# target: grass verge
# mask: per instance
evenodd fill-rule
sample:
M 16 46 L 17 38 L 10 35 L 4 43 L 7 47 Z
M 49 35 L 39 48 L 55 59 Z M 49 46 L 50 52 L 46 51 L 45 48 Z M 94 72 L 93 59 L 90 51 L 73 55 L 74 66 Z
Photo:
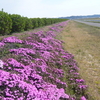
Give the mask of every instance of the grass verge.
M 99 58 L 100 52 L 100 28 L 91 26 L 81 23 L 76 22 L 74 21 L 70 21 L 68 25 L 67 25 L 65 29 L 57 38 L 64 41 L 64 44 L 63 45 L 65 49 L 66 50 L 73 54 L 75 57 L 75 59 L 78 63 L 80 70 L 79 72 L 81 77 L 85 80 L 87 85 L 88 85 L 88 91 L 87 91 L 90 95 L 91 99 L 89 100 L 100 100 L 100 62 L 99 64 L 100 60 L 100 56 Z

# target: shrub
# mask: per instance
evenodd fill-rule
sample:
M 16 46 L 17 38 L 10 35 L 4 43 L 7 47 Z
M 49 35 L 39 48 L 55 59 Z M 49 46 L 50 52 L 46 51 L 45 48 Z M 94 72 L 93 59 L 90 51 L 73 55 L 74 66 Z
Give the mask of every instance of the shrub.
M 12 22 L 11 18 L 10 18 L 8 13 L 1 11 L 0 12 L 0 35 L 5 35 L 10 33 L 12 28 Z
M 25 22 L 25 26 L 24 30 L 26 31 L 30 29 L 32 29 L 32 23 L 31 19 L 27 18 L 28 17 L 23 17 Z
M 33 29 L 38 27 L 38 22 L 37 18 L 31 18 L 32 23 L 32 27 Z
M 12 32 L 19 32 L 24 31 L 25 25 L 25 23 L 24 18 L 19 15 L 15 14 L 14 14 L 10 15 L 10 16 L 12 20 Z
M 44 22 L 42 18 L 37 18 L 38 22 L 38 25 L 39 27 L 44 26 L 45 23 Z

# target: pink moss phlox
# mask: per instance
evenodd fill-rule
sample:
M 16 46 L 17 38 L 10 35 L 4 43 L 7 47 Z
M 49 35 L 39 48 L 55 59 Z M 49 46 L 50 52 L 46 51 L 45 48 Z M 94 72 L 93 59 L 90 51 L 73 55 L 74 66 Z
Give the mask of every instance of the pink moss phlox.
M 6 43 L 0 42 L 0 48 L 2 48 L 5 44 Z
M 57 35 L 53 32 L 55 31 L 47 31 L 46 33 L 46 37 L 55 37 Z
M 5 38 L 2 40 L 2 42 L 7 43 L 23 43 L 23 41 L 14 36 L 9 37 Z
M 19 48 L 17 49 L 10 49 L 9 51 L 14 53 L 18 55 L 19 54 L 25 54 L 23 55 L 30 54 L 35 54 L 35 51 L 31 49 L 27 48 Z
M 41 100 L 47 99 L 52 100 L 52 99 L 57 100 L 59 100 L 60 97 L 65 98 L 69 98 L 69 95 L 68 95 L 64 93 L 64 89 L 59 89 L 55 86 L 57 85 L 47 84 L 45 81 L 44 84 L 43 83 L 42 87 L 39 91 L 37 88 L 37 85 L 39 86 L 38 84 L 36 85 L 37 84 L 32 85 L 28 83 L 24 82 L 24 80 L 19 80 L 21 79 L 17 76 L 19 75 L 13 74 L 9 74 L 11 73 L 0 70 L 0 86 L 2 86 L 2 85 L 6 87 L 3 92 L 4 92 L 6 96 L 11 96 L 8 98 L 11 98 L 11 100 L 18 98 L 23 98 L 23 99 L 27 98 L 27 100 L 30 99 L 28 100 L 32 99 L 36 99 L 37 97 L 37 100 L 40 99 L 38 100 L 42 99 Z M 34 75 L 35 76 L 31 75 L 37 79 L 40 77 L 34 74 Z M 7 100 L 8 97 L 3 97 L 1 98 Z M 11 91 L 11 89 L 16 89 L 13 91 Z M 18 93 L 21 91 L 21 94 Z M 2 79 L 2 83 L 1 81 Z M 25 95 L 26 93 L 26 97 Z M 40 78 L 41 80 L 41 77 Z M 9 80 L 11 81 L 8 81 Z
M 59 78 L 60 76 L 60 78 L 64 76 L 64 71 L 61 69 L 55 68 L 57 69 L 53 69 L 53 73 L 55 73 Z
M 13 67 L 23 67 L 24 65 L 20 63 L 16 60 L 12 58 L 9 58 L 7 61 L 7 62 L 9 65 L 13 65 Z M 7 66 L 7 65 L 6 64 L 6 66 Z
M 15 49 L 11 49 L 9 50 L 12 55 L 15 55 L 15 57 L 20 57 L 16 59 L 12 58 L 9 58 L 5 60 L 3 68 L 0 71 L 0 86 L 2 90 L 1 92 L 0 90 L 0 99 L 7 100 L 61 100 L 74 100 L 76 99 L 72 98 L 64 92 L 64 87 L 67 87 L 67 84 L 59 79 L 63 77 L 64 77 L 64 70 L 62 70 L 62 67 L 64 67 L 68 69 L 68 75 L 65 77 L 68 77 L 70 84 L 73 87 L 80 93 L 88 87 L 85 85 L 84 84 L 84 80 L 79 77 L 78 69 L 79 70 L 73 55 L 67 52 L 63 49 L 62 44 L 63 42 L 56 39 L 55 38 L 58 33 L 62 31 L 64 26 L 67 25 L 68 21 L 65 22 L 62 22 L 58 24 L 53 25 L 53 27 L 50 27 L 50 30 L 46 32 L 42 31 L 41 31 L 34 33 L 28 33 L 29 36 L 24 39 L 23 41 L 14 36 L 8 37 L 3 39 L 0 43 L 0 47 L 2 47 L 6 44 L 4 43 L 22 43 L 24 47 L 22 48 Z M 55 82 L 56 85 L 53 85 L 52 82 L 47 81 L 46 82 L 45 77 L 50 80 Z M 86 100 L 84 95 L 79 99 L 84 100 Z
M 86 89 L 87 87 L 87 85 L 79 85 L 77 86 L 81 89 Z
M 79 83 L 84 83 L 84 80 L 82 79 L 76 79 L 76 82 Z
M 82 95 L 81 100 L 88 100 L 83 96 Z
M 42 71 L 45 72 L 46 72 L 46 68 L 48 68 L 48 67 L 45 61 L 42 59 L 37 58 L 36 60 L 35 58 L 35 63 L 39 69 L 40 67 Z

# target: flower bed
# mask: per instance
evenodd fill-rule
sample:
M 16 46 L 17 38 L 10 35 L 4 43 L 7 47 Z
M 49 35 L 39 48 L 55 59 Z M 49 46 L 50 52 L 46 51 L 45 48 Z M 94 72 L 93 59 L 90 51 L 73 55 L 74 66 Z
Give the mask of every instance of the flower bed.
M 29 33 L 28 32 L 29 36 L 22 40 L 15 36 L 7 37 L 1 40 L 0 44 L 2 52 L 1 61 L 0 63 L 2 63 L 0 69 L 0 99 L 7 100 L 86 100 L 87 97 L 85 92 L 87 87 L 85 84 L 83 79 L 81 79 L 78 72 L 79 68 L 78 68 L 75 60 L 73 55 L 64 50 L 62 46 L 62 42 L 56 39 L 56 33 L 62 32 L 63 28 L 63 27 L 67 25 L 68 21 L 64 22 L 62 22 L 58 24 L 56 24 L 52 27 L 44 34 L 44 32 L 40 31 L 36 33 Z M 7 51 L 5 56 L 2 56 L 6 53 L 2 50 L 6 48 L 6 52 Z M 71 94 L 70 91 L 74 91 Z

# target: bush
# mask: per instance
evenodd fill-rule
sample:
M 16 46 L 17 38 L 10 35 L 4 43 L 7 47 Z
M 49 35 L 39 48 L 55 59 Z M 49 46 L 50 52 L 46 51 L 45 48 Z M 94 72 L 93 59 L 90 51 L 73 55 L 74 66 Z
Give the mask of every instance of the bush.
M 21 32 L 25 30 L 25 31 L 39 27 L 40 27 L 52 24 L 63 21 L 68 20 L 66 19 L 52 18 L 32 18 L 22 17 L 21 15 L 15 14 L 9 14 L 5 12 L 3 12 L 3 8 L 1 12 L 0 10 L 0 35 L 5 35 L 10 34 L 14 32 Z
M 27 18 L 28 17 L 23 17 L 25 22 L 25 26 L 24 30 L 26 31 L 32 29 L 32 23 L 31 19 Z
M 0 35 L 6 35 L 10 33 L 12 28 L 12 22 L 11 18 L 10 18 L 8 13 L 1 11 L 0 12 Z
M 12 20 L 12 32 L 19 32 L 24 31 L 25 25 L 25 23 L 24 18 L 19 15 L 15 14 L 14 14 L 10 15 L 10 16 Z
M 32 29 L 39 27 L 38 26 L 38 22 L 37 18 L 31 18 L 32 24 Z
M 37 18 L 38 24 L 39 27 L 44 26 L 45 23 L 44 22 L 42 18 Z

